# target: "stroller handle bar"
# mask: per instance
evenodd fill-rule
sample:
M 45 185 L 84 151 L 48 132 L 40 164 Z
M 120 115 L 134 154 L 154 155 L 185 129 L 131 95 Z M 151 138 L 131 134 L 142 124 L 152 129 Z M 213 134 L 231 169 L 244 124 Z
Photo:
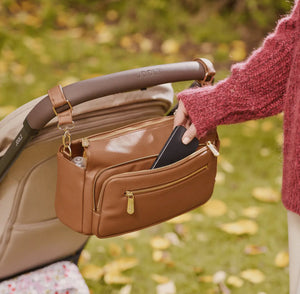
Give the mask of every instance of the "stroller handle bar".
M 133 69 L 85 80 L 63 87 L 63 91 L 65 96 L 73 106 L 91 100 L 105 96 L 139 89 L 143 89 L 165 83 L 170 83 L 182 81 L 195 80 L 202 82 L 211 81 L 215 72 L 213 66 L 209 60 L 203 58 L 193 61 L 151 66 L 141 68 Z M 6 152 L 0 160 L 0 183 L 10 167 L 32 137 L 38 133 L 55 115 L 48 95 L 46 97 L 37 104 L 29 113 L 23 123 L 23 127 Z

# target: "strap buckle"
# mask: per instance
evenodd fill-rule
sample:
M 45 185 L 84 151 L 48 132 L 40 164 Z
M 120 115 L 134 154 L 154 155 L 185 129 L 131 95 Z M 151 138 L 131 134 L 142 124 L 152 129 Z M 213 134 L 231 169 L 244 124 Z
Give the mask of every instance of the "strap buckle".
M 202 65 L 204 67 L 205 71 L 205 75 L 203 79 L 201 80 L 197 80 L 197 81 L 201 86 L 212 85 L 214 80 L 214 77 L 216 72 L 213 65 L 210 60 L 209 60 L 205 58 L 195 58 L 194 61 L 196 61 Z

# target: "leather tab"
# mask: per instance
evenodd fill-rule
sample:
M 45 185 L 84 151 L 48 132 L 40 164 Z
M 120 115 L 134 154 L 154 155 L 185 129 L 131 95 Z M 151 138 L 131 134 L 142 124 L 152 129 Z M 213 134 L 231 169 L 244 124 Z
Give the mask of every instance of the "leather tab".
M 48 90 L 48 94 L 51 102 L 53 106 L 53 110 L 55 114 L 58 118 L 58 128 L 62 125 L 69 125 L 73 124 L 72 115 L 72 107 L 69 101 L 65 98 L 61 85 L 58 85 Z M 65 106 L 69 108 L 59 113 L 58 109 Z

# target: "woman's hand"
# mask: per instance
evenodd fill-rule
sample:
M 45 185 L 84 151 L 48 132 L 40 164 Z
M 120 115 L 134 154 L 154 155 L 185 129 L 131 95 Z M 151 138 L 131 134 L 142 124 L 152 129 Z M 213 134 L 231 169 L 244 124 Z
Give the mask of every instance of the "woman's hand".
M 180 99 L 178 106 L 178 107 L 174 114 L 174 127 L 178 126 L 179 125 L 183 125 L 187 130 L 184 134 L 182 138 L 182 142 L 185 144 L 187 144 L 193 140 L 193 138 L 197 136 L 197 132 L 196 128 L 192 122 L 191 124 L 191 121 L 184 105 L 182 101 Z

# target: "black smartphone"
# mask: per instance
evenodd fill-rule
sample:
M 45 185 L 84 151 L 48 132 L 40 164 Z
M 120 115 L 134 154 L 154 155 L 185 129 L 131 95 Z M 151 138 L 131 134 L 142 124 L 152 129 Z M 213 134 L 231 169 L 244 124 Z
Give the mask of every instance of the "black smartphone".
M 168 165 L 184 158 L 195 151 L 199 144 L 199 139 L 195 138 L 188 144 L 186 145 L 182 143 L 182 137 L 186 130 L 186 128 L 180 125 L 175 127 L 172 132 L 170 136 L 154 162 L 151 167 L 152 169 Z

